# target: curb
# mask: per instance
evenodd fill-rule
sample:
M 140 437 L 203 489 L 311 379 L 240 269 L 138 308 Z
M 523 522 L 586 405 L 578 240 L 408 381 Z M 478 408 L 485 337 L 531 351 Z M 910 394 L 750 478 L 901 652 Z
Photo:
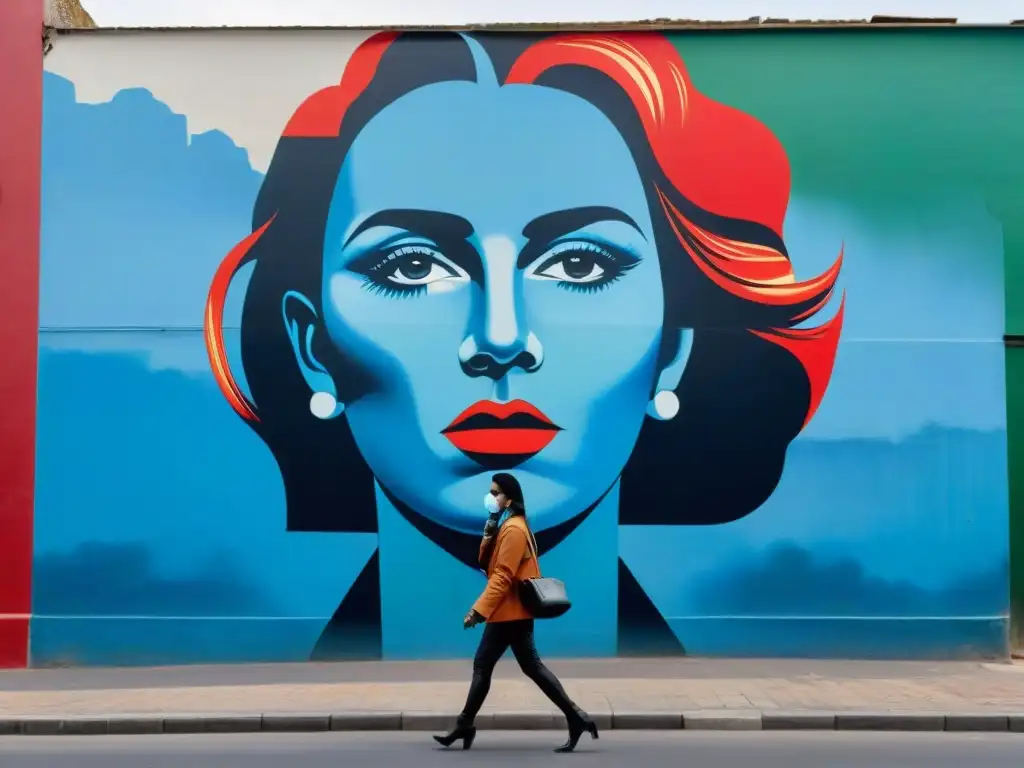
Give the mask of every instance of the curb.
M 0 736 L 212 734 L 324 732 L 443 731 L 453 726 L 456 715 L 430 711 L 366 711 L 341 713 L 181 714 L 9 717 L 0 716 Z M 703 710 L 699 711 L 640 711 L 591 714 L 601 730 L 806 731 L 972 732 L 1003 732 L 1024 733 L 1024 713 L 1006 714 L 951 712 L 868 712 Z M 559 713 L 535 711 L 509 712 L 481 714 L 476 721 L 480 730 L 511 731 L 560 730 L 565 728 L 565 717 Z

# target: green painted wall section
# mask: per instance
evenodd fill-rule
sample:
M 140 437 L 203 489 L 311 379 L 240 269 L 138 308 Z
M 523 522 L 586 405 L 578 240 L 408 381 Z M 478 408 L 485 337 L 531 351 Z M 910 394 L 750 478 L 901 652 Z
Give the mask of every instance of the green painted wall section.
M 1003 223 L 1009 253 L 1024 250 L 1024 100 L 1021 96 L 1024 62 L 1024 30 L 914 30 L 867 34 L 854 31 L 764 34 L 747 33 L 741 55 L 726 59 L 714 50 L 721 41 L 717 34 L 680 36 L 678 48 L 700 89 L 763 120 L 786 146 L 793 173 L 793 194 L 838 198 L 853 203 L 873 220 L 897 219 L 904 222 L 908 212 L 944 193 L 969 190 L 983 193 L 993 216 Z M 1010 326 L 1024 327 L 1024 303 L 1008 318 Z M 978 146 L 979 122 L 984 123 L 984 146 Z
M 1008 348 L 1006 361 L 1007 383 L 1007 414 L 1010 504 L 1011 596 L 1012 619 L 1011 640 L 1013 649 L 1024 649 L 1024 348 Z M 1024 258 L 1018 250 L 1015 260 L 1014 268 L 1019 271 Z M 1016 311 L 1020 313 L 1021 301 L 1019 287 L 1016 292 Z M 1007 276 L 1008 282 L 1012 271 L 1008 265 Z
M 716 97 L 758 117 L 771 127 L 787 148 L 792 166 L 794 194 L 842 197 L 876 222 L 904 221 L 937 196 L 969 190 L 981 194 L 991 215 L 1001 223 L 1004 240 L 1006 333 L 1024 335 L 1024 98 L 1024 29 L 960 30 L 839 31 L 815 33 L 746 34 L 742 55 L 727 61 L 714 52 L 721 39 L 719 35 L 683 35 L 679 47 L 696 83 Z M 1015 647 L 1024 648 L 1024 348 L 1007 349 L 1007 392 L 1010 489 L 1011 596 Z M 983 124 L 984 145 L 978 146 L 979 123 Z

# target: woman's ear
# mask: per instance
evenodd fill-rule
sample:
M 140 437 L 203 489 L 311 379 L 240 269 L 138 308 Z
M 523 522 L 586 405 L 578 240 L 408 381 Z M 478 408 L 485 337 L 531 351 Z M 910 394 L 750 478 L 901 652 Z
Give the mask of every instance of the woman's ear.
M 647 416 L 662 421 L 673 419 L 678 412 L 680 404 L 675 391 L 680 383 L 692 350 L 693 338 L 693 329 L 666 329 L 666 334 L 674 334 L 674 338 L 666 338 L 670 350 L 674 348 L 674 352 L 659 374 L 652 396 L 647 408 Z
M 337 401 L 337 389 L 333 378 L 313 354 L 313 340 L 315 334 L 323 332 L 318 322 L 318 314 L 312 302 L 304 295 L 295 291 L 287 291 L 282 300 L 282 316 L 297 364 L 311 392 L 309 406 L 312 414 L 321 419 L 331 419 L 341 414 L 345 407 Z

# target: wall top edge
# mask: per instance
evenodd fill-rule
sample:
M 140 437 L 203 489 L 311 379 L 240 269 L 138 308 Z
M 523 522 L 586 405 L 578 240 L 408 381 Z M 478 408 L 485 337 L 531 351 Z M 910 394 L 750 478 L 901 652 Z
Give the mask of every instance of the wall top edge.
M 954 18 L 924 18 L 875 16 L 869 19 L 830 20 L 822 19 L 784 19 L 760 17 L 743 20 L 656 19 L 633 21 L 582 22 L 500 23 L 446 25 L 308 26 L 290 25 L 262 26 L 231 25 L 213 26 L 122 26 L 87 28 L 53 27 L 61 33 L 100 34 L 138 32 L 250 31 L 343 30 L 456 31 L 521 31 L 676 30 L 756 30 L 884 29 L 932 28 L 983 29 L 1024 28 L 1024 18 L 1003 23 L 963 23 Z

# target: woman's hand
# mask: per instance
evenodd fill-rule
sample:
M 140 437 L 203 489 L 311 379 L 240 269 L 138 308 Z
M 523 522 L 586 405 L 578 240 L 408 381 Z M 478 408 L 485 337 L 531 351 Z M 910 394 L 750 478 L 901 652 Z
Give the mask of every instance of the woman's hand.
M 486 537 L 493 536 L 496 532 L 498 528 L 498 524 L 501 514 L 500 512 L 496 514 L 489 514 L 485 523 L 483 535 Z
M 464 629 L 469 629 L 484 621 L 484 617 L 474 610 L 472 608 L 465 617 L 463 623 Z

